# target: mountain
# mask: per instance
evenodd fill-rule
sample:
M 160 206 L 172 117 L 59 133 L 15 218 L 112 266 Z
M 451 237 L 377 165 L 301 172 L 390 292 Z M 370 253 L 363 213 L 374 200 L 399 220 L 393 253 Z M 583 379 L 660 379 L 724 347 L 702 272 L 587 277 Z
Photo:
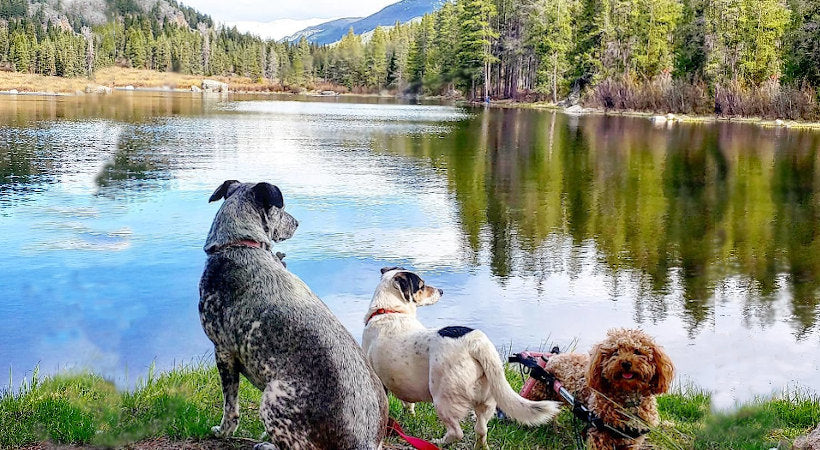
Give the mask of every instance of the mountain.
M 353 18 L 343 18 L 330 21 L 308 27 L 284 38 L 284 40 L 292 42 L 298 41 L 303 37 L 312 42 L 317 42 L 317 36 L 332 36 L 339 35 L 339 39 L 331 40 L 330 43 L 340 39 L 347 31 L 352 24 L 363 19 L 359 17 Z
M 287 41 L 297 41 L 304 37 L 310 42 L 321 44 L 328 44 L 339 41 L 348 31 L 352 27 L 355 34 L 361 34 L 371 31 L 380 26 L 393 26 L 396 22 L 404 23 L 439 9 L 447 0 L 402 0 L 396 3 L 389 5 L 372 15 L 362 18 L 347 18 L 334 20 L 306 28 L 283 39 Z

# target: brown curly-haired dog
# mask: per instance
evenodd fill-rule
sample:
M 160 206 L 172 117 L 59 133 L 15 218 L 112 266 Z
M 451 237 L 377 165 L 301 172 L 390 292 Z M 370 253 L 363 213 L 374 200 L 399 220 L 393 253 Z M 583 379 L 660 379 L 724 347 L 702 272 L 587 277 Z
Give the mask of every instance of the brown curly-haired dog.
M 607 338 L 592 349 L 589 355 L 577 353 L 560 354 L 550 358 L 545 369 L 553 374 L 575 396 L 582 401 L 606 423 L 619 429 L 633 431 L 646 430 L 657 425 L 659 420 L 655 395 L 668 391 L 674 375 L 673 363 L 663 349 L 648 335 L 640 330 L 614 329 L 607 332 Z M 590 429 L 587 439 L 588 449 L 639 449 L 645 439 L 645 435 L 633 438 L 619 436 L 611 432 Z M 534 400 L 557 399 L 557 395 L 539 381 L 527 397 Z

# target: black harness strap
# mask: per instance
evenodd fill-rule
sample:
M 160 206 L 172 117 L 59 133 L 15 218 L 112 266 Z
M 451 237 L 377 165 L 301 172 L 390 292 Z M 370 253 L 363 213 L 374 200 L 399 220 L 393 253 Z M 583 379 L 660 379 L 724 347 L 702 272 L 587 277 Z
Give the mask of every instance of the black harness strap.
M 585 430 L 593 429 L 606 432 L 615 437 L 619 438 L 636 439 L 649 433 L 650 429 L 620 428 L 606 423 L 579 400 L 574 397 L 567 389 L 559 385 L 559 389 L 555 389 L 556 378 L 552 373 L 548 372 L 538 364 L 534 358 L 530 357 L 522 357 L 519 353 L 509 357 L 509 362 L 513 362 L 518 363 L 527 368 L 531 377 L 546 384 L 549 389 L 556 392 L 560 396 L 571 406 L 573 415 L 583 422 L 587 424 Z

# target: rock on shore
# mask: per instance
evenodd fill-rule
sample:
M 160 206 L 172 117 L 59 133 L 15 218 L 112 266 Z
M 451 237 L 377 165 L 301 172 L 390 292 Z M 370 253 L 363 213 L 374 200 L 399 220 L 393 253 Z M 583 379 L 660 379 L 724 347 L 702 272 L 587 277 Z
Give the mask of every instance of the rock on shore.
M 226 83 L 215 80 L 206 79 L 202 81 L 202 90 L 206 92 L 228 92 L 228 84 Z

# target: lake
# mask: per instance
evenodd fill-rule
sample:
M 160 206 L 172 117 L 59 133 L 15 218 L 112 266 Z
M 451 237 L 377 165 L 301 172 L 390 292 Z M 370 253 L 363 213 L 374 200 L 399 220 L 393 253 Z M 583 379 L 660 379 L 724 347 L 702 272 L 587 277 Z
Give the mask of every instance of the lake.
M 0 97 L 0 249 L 0 371 L 9 370 L 15 386 L 38 365 L 42 373 L 88 368 L 130 388 L 154 363 L 159 370 L 209 357 L 212 347 L 200 327 L 197 310 L 198 282 L 206 258 L 202 246 L 218 204 L 206 201 L 223 180 L 268 181 L 282 188 L 287 209 L 301 224 L 294 237 L 275 248 L 286 253 L 288 268 L 305 280 L 358 339 L 362 333 L 364 315 L 383 266 L 400 265 L 417 270 L 430 284 L 446 291 L 439 304 L 420 309 L 420 319 L 430 327 L 461 324 L 483 329 L 503 352 L 556 345 L 586 351 L 613 327 L 640 327 L 656 337 L 675 360 L 681 382 L 713 390 L 718 408 L 792 387 L 820 391 L 820 175 L 820 134 L 731 123 L 655 125 L 642 118 L 567 115 L 545 111 L 406 104 L 374 98 L 215 97 L 187 94 L 122 92 L 102 97 Z

